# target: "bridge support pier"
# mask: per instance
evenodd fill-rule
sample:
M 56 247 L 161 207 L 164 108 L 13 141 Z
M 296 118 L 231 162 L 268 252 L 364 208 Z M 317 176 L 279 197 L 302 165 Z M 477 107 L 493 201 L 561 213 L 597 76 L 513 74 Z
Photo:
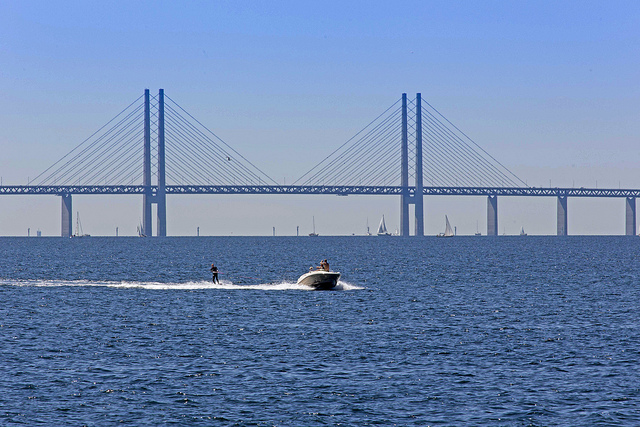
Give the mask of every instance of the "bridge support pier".
M 557 236 L 567 236 L 568 234 L 567 206 L 567 196 L 558 196 L 557 207 Z
M 61 214 L 61 237 L 71 237 L 73 228 L 72 227 L 72 197 L 70 193 L 61 194 L 62 205 Z
M 498 201 L 497 196 L 493 195 L 489 195 L 487 199 L 487 236 L 498 236 Z
M 637 233 L 636 218 L 636 197 L 626 197 L 626 220 L 625 235 L 629 236 L 633 236 Z

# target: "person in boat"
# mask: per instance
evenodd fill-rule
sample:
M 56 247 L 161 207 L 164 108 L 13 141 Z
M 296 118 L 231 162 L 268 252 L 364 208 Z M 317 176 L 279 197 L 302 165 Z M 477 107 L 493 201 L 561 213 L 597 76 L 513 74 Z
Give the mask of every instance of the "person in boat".
M 317 270 L 329 271 L 329 265 L 326 259 L 324 260 L 322 260 L 319 267 L 317 267 Z
M 210 270 L 212 273 L 212 282 L 215 283 L 219 283 L 218 276 L 218 269 L 212 262 Z

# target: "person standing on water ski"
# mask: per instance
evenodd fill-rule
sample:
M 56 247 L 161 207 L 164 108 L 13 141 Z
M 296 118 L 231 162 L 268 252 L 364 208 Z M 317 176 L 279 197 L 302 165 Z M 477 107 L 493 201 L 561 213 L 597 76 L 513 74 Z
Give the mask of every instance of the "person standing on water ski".
M 219 283 L 218 276 L 218 269 L 212 262 L 210 270 L 212 273 L 212 282 L 215 283 Z

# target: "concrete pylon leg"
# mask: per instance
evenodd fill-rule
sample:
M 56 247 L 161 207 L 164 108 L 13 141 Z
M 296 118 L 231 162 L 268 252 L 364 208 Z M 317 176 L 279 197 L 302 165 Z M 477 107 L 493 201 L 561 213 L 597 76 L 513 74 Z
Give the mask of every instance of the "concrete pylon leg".
M 497 196 L 488 196 L 487 201 L 487 236 L 498 236 L 498 213 Z
M 567 205 L 567 196 L 558 196 L 557 207 L 557 236 L 564 236 L 568 235 Z
M 164 90 L 160 88 L 158 99 L 158 183 L 157 206 L 157 236 L 164 237 L 167 235 L 166 228 L 166 188 L 165 165 L 165 129 L 164 106 Z
M 61 237 L 71 237 L 72 233 L 72 198 L 71 194 L 62 194 L 61 197 L 62 202 L 61 219 Z
M 636 216 L 636 197 L 626 197 L 626 208 L 625 235 L 629 236 L 633 236 L 637 233 Z
M 400 224 L 400 236 L 409 236 L 409 210 L 410 198 L 408 184 L 408 135 L 407 112 L 407 98 L 406 93 L 402 93 L 402 113 L 401 136 L 401 184 L 402 190 L 401 201 Z
M 416 147 L 415 157 L 416 171 L 415 175 L 416 187 L 414 198 L 415 202 L 415 236 L 424 236 L 424 204 L 423 185 L 422 136 L 421 93 L 416 93 L 415 109 L 416 135 L 415 139 Z
M 144 114 L 144 137 L 143 160 L 143 186 L 145 187 L 143 197 L 143 207 L 142 230 L 142 234 L 151 237 L 152 235 L 152 205 L 151 182 L 151 154 L 150 141 L 151 137 L 150 124 L 150 99 L 149 90 L 145 89 Z

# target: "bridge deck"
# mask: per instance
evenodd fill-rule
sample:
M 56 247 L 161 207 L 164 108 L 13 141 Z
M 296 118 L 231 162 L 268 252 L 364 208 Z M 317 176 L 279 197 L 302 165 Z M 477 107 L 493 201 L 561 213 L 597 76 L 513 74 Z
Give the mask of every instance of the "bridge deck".
M 166 187 L 166 194 L 319 194 L 344 196 L 351 195 L 401 195 L 403 191 L 403 186 L 348 186 L 282 185 L 227 185 L 223 186 L 207 185 L 175 185 Z M 468 196 L 535 196 L 550 197 L 554 196 L 573 197 L 640 197 L 640 189 L 557 188 L 527 187 L 423 187 L 423 195 Z M 150 194 L 155 196 L 159 190 L 157 186 L 146 187 L 141 185 L 81 186 L 30 186 L 0 186 L 0 195 L 25 195 L 102 194 Z M 416 187 L 407 187 L 411 196 L 415 195 Z

